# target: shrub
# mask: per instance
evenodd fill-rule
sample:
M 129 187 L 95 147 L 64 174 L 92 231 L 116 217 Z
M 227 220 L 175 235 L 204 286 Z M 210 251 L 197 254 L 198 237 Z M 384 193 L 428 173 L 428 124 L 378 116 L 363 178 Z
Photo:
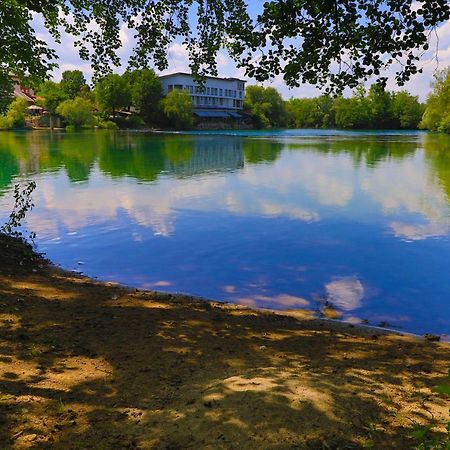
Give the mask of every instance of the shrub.
M 73 100 L 67 100 L 63 102 L 59 105 L 57 109 L 57 113 L 61 115 L 69 125 L 75 127 L 73 128 L 78 129 L 84 126 L 88 125 L 92 126 L 94 123 L 94 117 L 92 111 L 92 105 L 88 100 L 78 97 Z
M 20 128 L 25 126 L 25 116 L 26 110 L 28 105 L 25 99 L 21 98 L 16 98 L 9 106 L 5 115 L 0 115 L 0 129 Z
M 117 124 L 116 123 L 112 121 L 102 120 L 100 118 L 96 117 L 96 126 L 100 129 L 104 129 L 117 130 L 118 128 Z

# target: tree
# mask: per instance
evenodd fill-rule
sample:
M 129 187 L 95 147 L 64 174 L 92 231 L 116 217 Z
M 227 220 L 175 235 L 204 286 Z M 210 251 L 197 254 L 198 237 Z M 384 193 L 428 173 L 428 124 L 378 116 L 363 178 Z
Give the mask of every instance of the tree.
M 48 111 L 50 122 L 50 128 L 53 129 L 53 121 L 54 117 L 57 113 L 57 108 L 63 101 L 67 99 L 66 95 L 59 84 L 52 81 L 47 81 L 42 84 L 38 90 L 38 103 Z
M 162 108 L 164 113 L 175 128 L 182 129 L 187 129 L 192 126 L 193 122 L 192 100 L 187 91 L 174 89 L 162 100 Z
M 199 74 L 217 74 L 217 51 L 225 44 L 230 54 L 247 73 L 261 81 L 282 73 L 288 86 L 297 86 L 304 82 L 325 85 L 341 91 L 344 87 L 356 87 L 358 83 L 374 75 L 379 77 L 382 70 L 402 61 L 394 77 L 400 85 L 418 70 L 419 55 L 428 48 L 430 35 L 437 25 L 450 18 L 449 0 L 424 0 L 418 3 L 410 0 L 322 0 L 269 0 L 264 3 L 260 14 L 251 16 L 246 0 L 203 1 L 199 0 L 43 0 L 24 0 L 20 1 L 1 1 L 0 6 L 0 57 L 2 74 L 31 72 L 43 78 L 47 74 L 56 57 L 55 53 L 41 40 L 31 26 L 32 15 L 41 14 L 44 18 L 45 27 L 57 42 L 61 28 L 74 35 L 81 57 L 91 61 L 97 75 L 111 72 L 111 67 L 120 63 L 117 50 L 122 46 L 120 35 L 124 23 L 137 35 L 137 41 L 129 64 L 138 67 L 146 67 L 152 59 L 160 70 L 167 67 L 167 46 L 175 40 L 185 42 L 189 50 L 191 70 Z
M 333 110 L 334 101 L 332 97 L 325 95 L 314 98 L 290 99 L 286 104 L 286 108 L 288 112 L 288 118 L 289 125 L 299 128 L 329 128 L 335 126 L 334 117 L 334 108 Z
M 137 108 L 144 119 L 148 123 L 154 123 L 158 120 L 159 114 L 159 104 L 162 97 L 162 86 L 158 76 L 150 69 L 142 69 L 144 70 L 127 71 L 123 76 L 130 87 L 131 95 L 131 102 L 133 106 Z
M 122 108 L 129 106 L 131 98 L 130 89 L 125 78 L 117 74 L 109 74 L 98 81 L 95 85 L 95 95 L 98 106 L 102 112 L 106 115 L 112 114 L 114 116 L 116 111 Z
M 83 74 L 80 70 L 74 70 L 70 71 L 64 71 L 62 74 L 62 79 L 60 83 L 61 89 L 66 95 L 68 99 L 75 99 L 75 97 L 79 96 L 83 89 L 87 88 L 86 80 Z
M 10 104 L 7 109 L 6 114 L 0 116 L 0 129 L 20 128 L 25 126 L 25 116 L 28 105 L 27 101 L 22 98 L 15 98 Z
M 394 127 L 392 111 L 392 103 L 391 94 L 387 92 L 382 84 L 379 83 L 375 83 L 370 86 L 366 101 L 368 108 L 368 124 L 369 128 L 375 128 L 384 129 Z
M 87 100 L 81 97 L 76 97 L 78 98 L 66 100 L 59 105 L 57 109 L 57 113 L 61 115 L 66 121 L 70 125 L 77 129 L 83 126 L 88 125 L 93 125 L 94 121 L 94 116 L 92 112 L 92 104 Z
M 369 107 L 365 89 L 360 85 L 355 91 L 352 97 L 350 98 L 337 97 L 334 103 L 335 121 L 336 126 L 342 128 L 353 128 L 360 129 L 369 127 L 371 122 L 369 114 Z
M 450 133 L 450 68 L 447 69 L 440 72 L 435 76 L 435 81 L 432 86 L 433 88 L 432 92 L 427 99 L 425 111 L 420 126 L 423 128 L 429 129 L 433 131 L 438 131 Z
M 422 117 L 424 110 L 424 106 L 419 101 L 417 96 L 413 96 L 406 91 L 401 91 L 392 94 L 392 111 L 398 127 L 405 129 L 417 129 Z
M 13 84 L 10 78 L 6 76 L 0 72 L 0 114 L 5 112 L 10 104 L 13 100 L 13 94 L 12 96 L 13 88 Z
M 282 127 L 286 125 L 287 119 L 287 114 L 285 104 L 281 96 L 276 89 L 271 87 L 265 88 L 261 86 L 247 86 L 244 102 L 244 108 L 250 111 L 256 127 Z

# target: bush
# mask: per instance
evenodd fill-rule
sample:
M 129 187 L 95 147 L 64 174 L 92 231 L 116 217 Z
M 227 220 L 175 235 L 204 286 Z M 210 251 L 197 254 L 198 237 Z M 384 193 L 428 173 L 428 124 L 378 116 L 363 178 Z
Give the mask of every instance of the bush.
M 13 128 L 12 123 L 12 121 L 5 115 L 0 115 L 0 130 L 7 130 Z
M 102 120 L 97 117 L 96 124 L 96 126 L 100 129 L 104 129 L 117 130 L 118 128 L 117 124 L 112 121 Z
M 163 111 L 173 128 L 186 129 L 192 127 L 193 122 L 192 99 L 186 91 L 182 90 L 174 89 L 161 101 L 162 105 Z
M 61 115 L 65 120 L 67 124 L 77 129 L 78 129 L 84 126 L 93 126 L 94 122 L 94 117 L 92 111 L 92 104 L 88 100 L 78 97 L 73 100 L 67 100 L 63 102 L 59 105 L 57 109 L 57 113 Z
M 142 128 L 145 126 L 145 122 L 144 121 L 140 116 L 136 115 L 131 115 L 127 120 L 127 127 L 130 128 Z
M 5 115 L 0 115 L 0 129 L 20 128 L 25 126 L 25 113 L 28 105 L 25 99 L 21 98 L 16 98 L 9 106 Z

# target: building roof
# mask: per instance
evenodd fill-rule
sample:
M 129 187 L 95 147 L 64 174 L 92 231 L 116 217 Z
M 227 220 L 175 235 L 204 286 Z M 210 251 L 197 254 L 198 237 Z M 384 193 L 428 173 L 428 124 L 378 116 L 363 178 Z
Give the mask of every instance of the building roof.
M 21 91 L 14 91 L 13 94 L 15 97 L 20 98 L 24 98 L 26 101 L 34 103 L 35 100 L 23 92 Z
M 203 78 L 219 80 L 232 81 L 240 81 L 246 83 L 246 80 L 241 79 L 234 77 L 222 77 L 206 76 Z M 167 78 L 178 75 L 193 77 L 194 76 L 190 73 L 184 72 L 175 72 L 173 73 L 159 76 L 159 78 Z

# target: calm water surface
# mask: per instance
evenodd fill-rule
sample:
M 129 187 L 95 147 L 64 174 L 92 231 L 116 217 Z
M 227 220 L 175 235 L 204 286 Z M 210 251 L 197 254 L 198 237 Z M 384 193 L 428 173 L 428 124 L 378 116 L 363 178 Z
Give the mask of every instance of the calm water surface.
M 10 211 L 12 184 L 30 177 L 38 182 L 34 198 L 37 206 L 29 216 L 27 227 L 37 233 L 39 250 L 65 268 L 138 287 L 181 292 L 265 308 L 322 310 L 330 304 L 346 319 L 398 327 L 406 331 L 450 334 L 450 137 L 418 133 L 354 133 L 330 131 L 293 130 L 276 132 L 195 133 L 190 135 L 148 135 L 139 133 L 89 132 L 84 133 L 0 132 L 0 218 L 2 223 Z

